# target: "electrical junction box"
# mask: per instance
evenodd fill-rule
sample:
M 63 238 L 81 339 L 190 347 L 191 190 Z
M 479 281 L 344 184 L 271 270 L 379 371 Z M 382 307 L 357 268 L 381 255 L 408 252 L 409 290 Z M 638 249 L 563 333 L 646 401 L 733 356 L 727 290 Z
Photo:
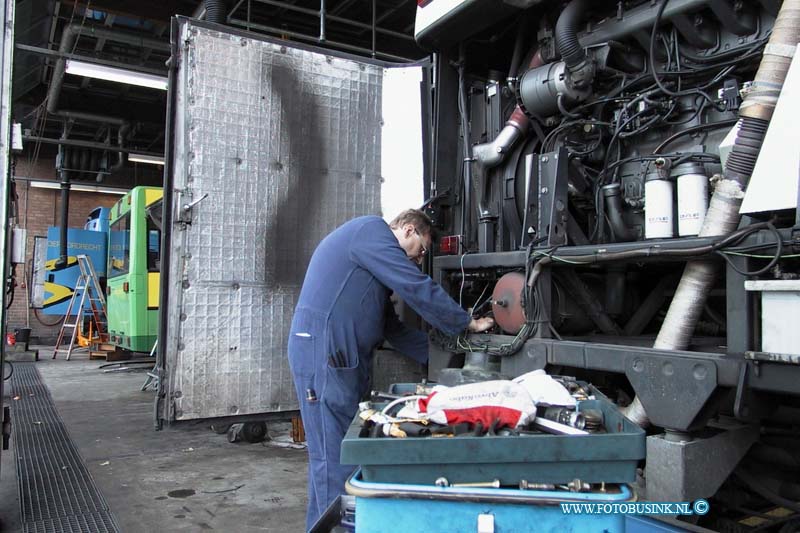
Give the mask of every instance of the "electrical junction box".
M 20 264 L 25 263 L 26 259 L 27 230 L 24 228 L 15 227 L 12 231 L 11 263 Z
M 19 153 L 23 151 L 22 128 L 20 123 L 13 123 L 11 131 L 11 151 L 15 153 Z
M 800 330 L 797 326 L 797 317 L 800 313 L 800 280 L 749 280 L 744 282 L 746 290 L 761 292 L 761 308 L 762 352 L 777 354 L 783 354 L 800 355 Z

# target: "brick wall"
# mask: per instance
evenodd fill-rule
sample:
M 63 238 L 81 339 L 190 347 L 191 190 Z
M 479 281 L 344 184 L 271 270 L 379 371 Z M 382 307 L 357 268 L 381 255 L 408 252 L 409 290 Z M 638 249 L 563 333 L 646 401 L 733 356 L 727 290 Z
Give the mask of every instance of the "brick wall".
M 41 322 L 51 323 L 58 320 L 58 316 L 39 314 L 40 321 L 33 309 L 28 308 L 29 291 L 28 281 L 34 244 L 34 237 L 47 235 L 48 226 L 57 226 L 60 222 L 60 190 L 55 190 L 32 187 L 29 180 L 55 180 L 54 160 L 41 160 L 35 164 L 18 163 L 15 174 L 20 178 L 16 183 L 17 204 L 16 223 L 20 228 L 27 228 L 26 263 L 15 266 L 16 289 L 13 303 L 7 311 L 7 320 L 8 330 L 12 332 L 15 327 L 27 326 L 31 328 L 32 342 L 54 343 L 61 325 L 47 326 Z M 82 228 L 90 211 L 98 206 L 111 207 L 122 197 L 118 195 L 71 191 L 69 202 L 69 227 Z M 136 184 L 161 185 L 157 169 L 143 171 L 149 177 L 143 180 L 141 175 L 117 177 L 107 185 L 121 186 L 127 180 L 126 187 L 132 187 Z

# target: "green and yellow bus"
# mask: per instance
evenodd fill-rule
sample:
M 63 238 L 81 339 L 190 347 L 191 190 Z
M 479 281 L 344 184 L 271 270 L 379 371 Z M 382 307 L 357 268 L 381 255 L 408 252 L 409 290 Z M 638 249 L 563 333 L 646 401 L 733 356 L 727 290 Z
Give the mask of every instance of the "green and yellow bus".
M 150 352 L 157 338 L 160 273 L 160 204 L 163 197 L 163 188 L 151 187 L 135 187 L 111 208 L 110 220 L 108 264 L 107 275 L 107 306 L 109 342 L 120 348 L 136 352 Z M 148 211 L 156 215 L 149 216 Z

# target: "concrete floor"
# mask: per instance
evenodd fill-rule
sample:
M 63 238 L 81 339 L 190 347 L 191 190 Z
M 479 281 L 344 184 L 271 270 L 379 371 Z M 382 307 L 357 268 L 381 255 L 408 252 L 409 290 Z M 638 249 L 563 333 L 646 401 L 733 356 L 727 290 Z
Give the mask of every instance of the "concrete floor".
M 106 373 L 97 368 L 105 361 L 89 361 L 86 356 L 74 355 L 71 361 L 49 359 L 50 350 L 42 349 L 43 359 L 36 364 L 61 416 L 98 487 L 123 532 L 181 531 L 303 531 L 305 514 L 307 457 L 305 449 L 280 448 L 273 444 L 228 443 L 225 435 L 217 435 L 205 427 L 153 431 L 153 393 L 139 390 L 146 377 L 142 371 Z M 0 531 L 17 531 L 20 526 L 13 450 L 3 452 L 0 476 Z M 269 425 L 270 435 L 287 439 L 291 424 L 284 423 Z

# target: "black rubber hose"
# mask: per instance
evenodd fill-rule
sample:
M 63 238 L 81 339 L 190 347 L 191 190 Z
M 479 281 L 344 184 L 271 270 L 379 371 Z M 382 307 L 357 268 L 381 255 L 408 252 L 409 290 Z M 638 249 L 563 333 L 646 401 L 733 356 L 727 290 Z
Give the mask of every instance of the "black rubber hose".
M 603 195 L 606 207 L 605 211 L 616 242 L 622 242 L 634 240 L 635 236 L 625 223 L 622 216 L 622 208 L 621 188 L 619 184 L 614 184 L 603 187 Z
M 734 145 L 726 162 L 725 171 L 726 177 L 734 179 L 745 187 L 752 174 L 762 145 L 765 137 L 769 121 L 746 116 L 741 118 L 741 125 Z
M 586 56 L 585 52 L 578 39 L 578 30 L 584 14 L 587 9 L 587 2 L 584 0 L 572 0 L 562 12 L 558 19 L 555 30 L 555 34 L 556 48 L 569 69 L 572 70 L 579 65 L 585 60 Z
M 225 25 L 227 17 L 227 8 L 225 0 L 205 0 L 204 2 L 206 13 L 206 21 Z
M 523 18 L 519 23 L 518 30 L 515 41 L 515 44 L 509 69 L 508 78 L 509 89 L 514 91 L 514 85 L 516 82 L 517 75 L 523 58 L 522 58 L 525 33 L 525 25 L 526 21 Z

